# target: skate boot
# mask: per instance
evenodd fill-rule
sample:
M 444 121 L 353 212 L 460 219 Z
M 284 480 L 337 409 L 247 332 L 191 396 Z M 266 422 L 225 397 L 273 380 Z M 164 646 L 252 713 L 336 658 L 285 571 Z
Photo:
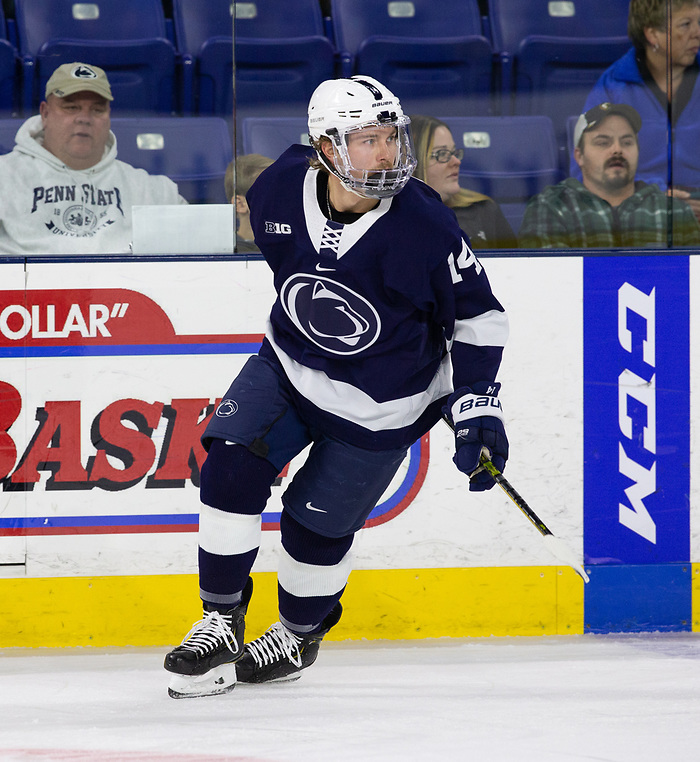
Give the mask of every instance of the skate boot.
M 196 623 L 185 637 L 182 643 L 165 656 L 164 668 L 174 675 L 167 690 L 171 698 L 182 698 L 221 694 L 234 690 L 236 679 L 235 663 L 243 654 L 245 616 L 252 593 L 253 579 L 249 577 L 242 594 L 241 603 L 223 614 L 205 604 L 203 619 Z
M 243 656 L 235 663 L 238 682 L 253 683 L 292 681 L 298 679 L 302 670 L 312 665 L 316 659 L 321 641 L 330 629 L 338 623 L 342 613 L 342 605 L 338 602 L 323 621 L 319 631 L 305 635 L 298 635 L 290 631 L 280 622 L 275 623 L 259 638 L 245 645 Z

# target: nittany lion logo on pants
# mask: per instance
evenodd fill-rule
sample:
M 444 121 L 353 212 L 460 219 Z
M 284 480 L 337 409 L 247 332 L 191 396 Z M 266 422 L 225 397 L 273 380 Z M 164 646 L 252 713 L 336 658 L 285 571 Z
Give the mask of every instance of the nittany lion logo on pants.
M 224 399 L 219 405 L 216 410 L 216 416 L 225 418 L 234 415 L 238 410 L 238 404 L 234 400 L 230 399 Z

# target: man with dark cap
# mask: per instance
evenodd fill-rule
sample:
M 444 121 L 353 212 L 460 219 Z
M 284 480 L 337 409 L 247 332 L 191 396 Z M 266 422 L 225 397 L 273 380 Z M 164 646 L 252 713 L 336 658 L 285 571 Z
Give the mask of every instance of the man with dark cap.
M 638 135 L 642 122 L 637 110 L 626 104 L 602 103 L 579 116 L 574 132 L 574 157 L 582 172 L 582 183 L 571 177 L 554 186 L 550 186 L 529 201 L 520 231 L 519 242 L 521 248 L 546 248 L 633 247 L 698 245 L 700 241 L 700 227 L 689 206 L 683 201 L 668 198 L 657 185 L 635 180 L 639 157 Z M 672 228 L 669 232 L 668 217 L 669 209 L 672 215 Z

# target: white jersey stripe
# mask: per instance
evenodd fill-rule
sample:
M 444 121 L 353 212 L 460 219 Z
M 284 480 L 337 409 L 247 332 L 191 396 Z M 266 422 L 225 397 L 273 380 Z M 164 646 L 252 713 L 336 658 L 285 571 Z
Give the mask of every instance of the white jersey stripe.
M 267 337 L 291 383 L 300 394 L 314 403 L 318 408 L 373 431 L 402 428 L 414 423 L 432 402 L 452 392 L 451 365 L 448 355 L 442 362 L 435 376 L 426 390 L 414 395 L 384 402 L 378 402 L 358 388 L 346 382 L 333 380 L 324 372 L 306 367 L 295 361 L 276 345 L 268 323 Z
M 505 346 L 509 333 L 508 317 L 504 311 L 492 310 L 472 318 L 455 321 L 454 341 L 477 346 L 489 346 L 500 347 Z

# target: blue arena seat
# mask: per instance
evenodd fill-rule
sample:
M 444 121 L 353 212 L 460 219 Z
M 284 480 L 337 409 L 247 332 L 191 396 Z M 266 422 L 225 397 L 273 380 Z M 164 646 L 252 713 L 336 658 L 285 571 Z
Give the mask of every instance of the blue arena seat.
M 390 88 L 400 99 L 406 112 L 434 114 L 464 114 L 475 108 L 480 113 L 490 112 L 493 74 L 491 43 L 484 37 L 477 0 L 412 0 L 408 2 L 391 2 L 387 0 L 331 0 L 331 18 L 336 44 L 340 52 L 343 75 L 362 74 L 373 76 Z
M 24 61 L 25 87 L 23 97 L 24 109 L 36 112 L 39 101 L 43 99 L 45 85 L 51 74 L 60 64 L 78 61 L 100 66 L 107 71 L 119 113 L 170 112 L 174 110 L 176 50 L 167 38 L 164 11 L 160 0 L 100 0 L 78 4 L 70 0 L 15 0 L 17 33 L 20 53 Z
M 502 114 L 547 115 L 552 119 L 560 148 L 560 159 L 564 159 L 566 140 L 566 120 L 570 114 L 580 113 L 586 97 L 602 72 L 632 46 L 627 36 L 628 0 L 571 0 L 552 2 L 541 0 L 488 0 L 489 19 L 494 49 L 501 59 L 503 103 Z
M 196 113 L 231 114 L 233 110 L 232 65 L 232 7 L 236 9 L 236 104 L 239 117 L 243 114 L 304 113 L 311 93 L 320 82 L 335 75 L 335 47 L 325 35 L 319 0 L 260 0 L 232 3 L 228 0 L 173 0 L 173 17 L 176 41 L 180 53 L 186 56 L 186 69 L 192 82 L 192 98 Z
M 5 16 L 2 6 L 0 4 L 0 115 L 9 117 L 14 113 L 19 113 L 19 90 L 18 86 L 20 70 L 20 61 L 14 45 L 9 41 Z
M 558 182 L 564 177 L 559 164 L 557 143 L 551 119 L 543 116 L 467 117 L 455 117 L 445 116 L 443 120 L 450 128 L 457 146 L 465 148 L 460 170 L 460 186 L 486 194 L 497 200 L 516 233 L 520 226 L 526 203 L 530 197 L 540 192 L 547 186 Z
M 177 183 L 181 194 L 191 203 L 227 203 L 224 187 L 224 176 L 226 168 L 232 157 L 232 142 L 228 126 L 225 120 L 219 117 L 154 117 L 136 118 L 112 118 L 112 129 L 117 138 L 117 154 L 119 159 L 154 174 L 165 174 Z
M 25 120 L 17 118 L 5 118 L 0 120 L 0 155 L 8 153 L 12 151 L 15 145 L 15 136 L 18 130 Z
M 257 153 L 276 160 L 291 144 L 310 144 L 306 117 L 250 117 L 243 120 L 242 129 L 243 135 L 242 140 L 244 153 Z

